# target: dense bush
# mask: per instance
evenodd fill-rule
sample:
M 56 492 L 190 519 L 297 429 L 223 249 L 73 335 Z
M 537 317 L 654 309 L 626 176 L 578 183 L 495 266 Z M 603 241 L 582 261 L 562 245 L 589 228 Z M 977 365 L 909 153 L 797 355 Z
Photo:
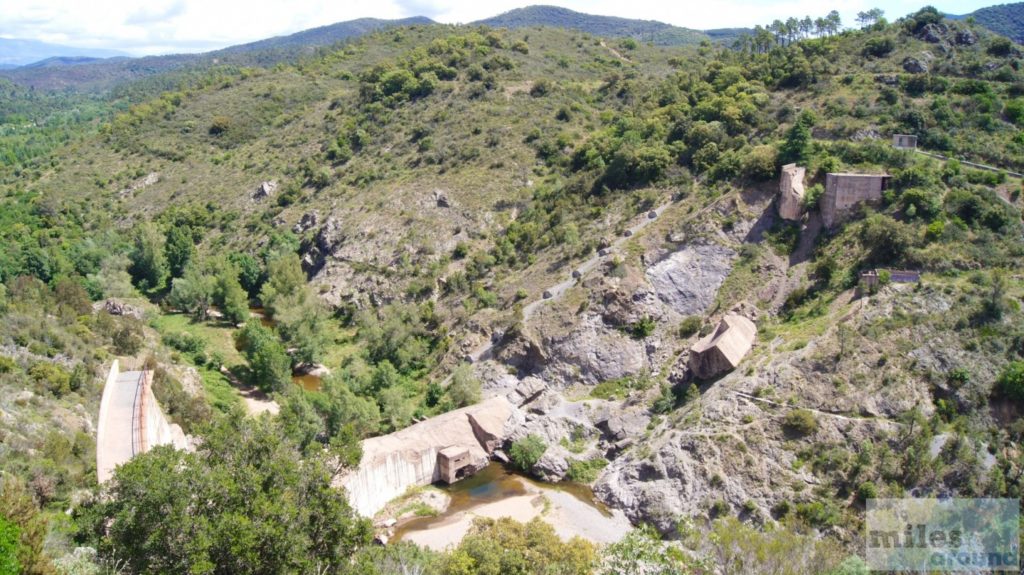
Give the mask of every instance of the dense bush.
M 547 448 L 547 446 L 542 439 L 538 436 L 532 434 L 513 443 L 509 451 L 509 456 L 513 465 L 518 469 L 524 472 L 530 472 L 536 463 L 540 460 Z
M 805 409 L 795 409 L 790 411 L 784 416 L 782 424 L 787 431 L 798 435 L 808 435 L 812 434 L 817 430 L 818 424 L 816 419 L 813 413 Z

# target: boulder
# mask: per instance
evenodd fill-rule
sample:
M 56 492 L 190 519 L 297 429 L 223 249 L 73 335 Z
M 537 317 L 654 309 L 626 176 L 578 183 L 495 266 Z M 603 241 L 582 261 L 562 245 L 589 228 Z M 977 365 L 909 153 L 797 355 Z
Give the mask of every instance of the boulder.
M 929 43 L 940 43 L 944 41 L 948 29 L 943 24 L 936 24 L 932 23 L 925 26 L 918 34 L 918 38 Z
M 906 57 L 902 63 L 903 69 L 908 72 L 916 74 L 923 73 L 927 73 L 929 69 L 927 64 L 913 57 Z
M 961 45 L 968 46 L 973 45 L 977 43 L 978 39 L 977 35 L 973 32 L 969 30 L 961 30 L 956 33 L 955 40 L 956 44 Z
M 276 192 L 278 188 L 278 183 L 275 181 L 262 181 L 257 187 L 252 196 L 253 199 L 258 201 L 273 196 Z
M 451 203 L 446 193 L 443 190 L 437 189 L 433 193 L 434 199 L 437 207 L 442 208 L 451 208 Z
M 105 311 L 111 315 L 133 317 L 137 319 L 142 319 L 144 315 L 144 311 L 140 308 L 128 304 L 116 299 L 110 298 L 101 303 L 94 304 L 94 309 Z
M 563 480 L 568 470 L 571 453 L 567 450 L 559 445 L 549 445 L 545 452 L 531 470 L 535 475 L 544 481 L 551 482 L 557 482 Z

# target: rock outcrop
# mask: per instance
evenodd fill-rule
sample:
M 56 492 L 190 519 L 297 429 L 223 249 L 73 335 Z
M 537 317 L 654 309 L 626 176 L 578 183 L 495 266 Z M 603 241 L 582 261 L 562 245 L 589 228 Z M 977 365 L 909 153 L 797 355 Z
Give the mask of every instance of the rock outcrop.
M 902 64 L 904 70 L 910 73 L 919 74 L 928 72 L 929 68 L 927 64 L 916 58 L 907 56 L 903 61 Z
M 708 243 L 689 245 L 663 259 L 647 269 L 646 275 L 658 298 L 678 314 L 686 316 L 704 313 L 713 302 L 719 288 L 731 270 L 736 253 L 733 249 L 721 245 Z
M 696 377 L 702 379 L 709 379 L 736 368 L 745 355 L 749 352 L 753 345 L 756 334 L 756 326 L 747 318 L 734 314 L 728 314 L 721 320 L 716 329 L 691 347 L 689 358 L 689 368 Z
M 258 201 L 271 197 L 275 194 L 278 188 L 278 183 L 275 181 L 262 181 L 257 187 L 252 195 L 252 199 Z
M 802 216 L 803 210 L 804 187 L 803 182 L 806 169 L 795 164 L 789 164 L 782 167 L 780 177 L 780 184 L 778 200 L 778 211 L 781 218 L 797 222 Z

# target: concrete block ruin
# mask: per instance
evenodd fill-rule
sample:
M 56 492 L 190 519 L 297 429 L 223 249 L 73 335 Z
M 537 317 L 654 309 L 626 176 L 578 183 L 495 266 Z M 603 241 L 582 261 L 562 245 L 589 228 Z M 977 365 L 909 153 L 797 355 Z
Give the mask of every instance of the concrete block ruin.
M 700 379 L 709 379 L 736 368 L 752 347 L 756 336 L 756 326 L 748 318 L 735 314 L 728 314 L 719 323 L 714 331 L 691 346 L 688 365 L 693 375 Z
M 878 202 L 882 196 L 882 192 L 888 188 L 891 177 L 887 174 L 865 174 L 827 173 L 825 191 L 820 203 L 820 208 L 823 222 L 825 226 L 830 228 L 847 216 L 859 205 L 866 202 Z
M 190 449 L 190 443 L 179 425 L 170 423 L 164 415 L 152 391 L 152 371 L 132 371 L 120 372 L 119 363 L 116 359 L 112 364 L 103 392 L 98 421 L 96 458 L 97 462 L 97 479 L 102 484 L 111 478 L 116 467 L 127 462 L 135 456 L 156 446 L 169 444 L 179 449 Z
M 472 475 L 487 465 L 493 452 L 502 445 L 515 423 L 520 412 L 504 397 L 496 397 L 477 404 L 440 415 L 388 435 L 366 439 L 362 442 L 363 454 L 359 467 L 337 480 L 337 485 L 346 488 L 350 503 L 357 512 L 366 517 L 372 517 L 392 500 L 404 494 L 410 487 L 423 486 L 442 481 L 451 483 Z
M 917 148 L 917 135 L 894 134 L 893 137 L 893 146 L 898 149 L 913 150 Z
M 802 217 L 804 192 L 803 180 L 805 175 L 806 167 L 798 167 L 795 163 L 783 166 L 780 175 L 780 186 L 777 206 L 779 215 L 784 219 L 793 221 L 798 220 Z
M 876 293 L 883 283 L 889 282 L 894 283 L 916 283 L 920 282 L 920 272 L 915 270 L 903 270 L 874 269 L 862 271 L 859 276 L 857 291 L 858 295 L 868 295 Z

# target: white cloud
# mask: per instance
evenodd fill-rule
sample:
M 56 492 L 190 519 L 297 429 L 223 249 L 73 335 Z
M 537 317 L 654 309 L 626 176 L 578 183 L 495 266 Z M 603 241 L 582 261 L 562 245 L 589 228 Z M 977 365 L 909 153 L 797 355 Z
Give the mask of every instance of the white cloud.
M 27 38 L 85 47 L 121 49 L 138 55 L 185 51 L 201 51 L 265 38 L 361 17 L 396 18 L 422 14 L 447 23 L 466 23 L 532 3 L 524 0 L 291 0 L 142 0 L 0 0 L 0 34 L 6 37 Z M 715 0 L 709 1 L 621 0 L 555 0 L 558 4 L 580 12 L 665 21 L 675 25 L 699 29 L 752 25 L 790 16 L 823 15 L 833 6 L 810 0 Z M 895 18 L 917 9 L 925 0 L 892 0 L 883 3 L 876 0 L 848 0 L 838 5 L 845 21 L 852 23 L 856 11 L 884 3 L 888 17 Z M 979 0 L 950 0 L 938 4 L 940 8 L 955 13 L 969 12 L 984 4 Z

